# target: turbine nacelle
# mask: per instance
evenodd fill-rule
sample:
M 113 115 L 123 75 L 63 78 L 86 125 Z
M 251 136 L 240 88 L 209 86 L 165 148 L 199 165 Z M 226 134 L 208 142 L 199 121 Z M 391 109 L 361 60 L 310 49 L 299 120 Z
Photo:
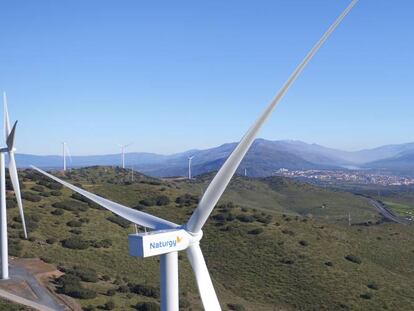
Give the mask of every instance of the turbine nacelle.
M 202 237 L 202 231 L 198 234 L 194 235 L 183 229 L 172 229 L 170 230 L 163 230 L 134 234 L 130 234 L 128 237 L 129 253 L 131 256 L 144 258 L 166 254 L 185 250 L 194 244 L 198 244 Z

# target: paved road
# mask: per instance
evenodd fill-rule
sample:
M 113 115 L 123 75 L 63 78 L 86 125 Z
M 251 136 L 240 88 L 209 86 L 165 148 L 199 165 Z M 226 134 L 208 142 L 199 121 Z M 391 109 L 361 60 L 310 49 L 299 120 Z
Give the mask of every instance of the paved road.
M 31 273 L 26 270 L 24 266 L 18 263 L 11 261 L 9 266 L 10 272 L 11 280 L 1 281 L 4 282 L 13 282 L 13 280 L 24 281 L 30 288 L 38 299 L 34 301 L 15 295 L 4 290 L 0 290 L 0 296 L 12 301 L 31 307 L 38 310 L 42 310 L 48 311 L 52 310 L 59 311 L 64 311 L 68 309 L 64 305 L 57 301 L 55 297 L 43 286 L 39 282 Z
M 400 224 L 409 224 L 410 222 L 408 220 L 401 218 L 397 216 L 384 206 L 382 203 L 372 199 L 368 199 L 369 203 L 375 207 L 384 217 L 390 220 Z

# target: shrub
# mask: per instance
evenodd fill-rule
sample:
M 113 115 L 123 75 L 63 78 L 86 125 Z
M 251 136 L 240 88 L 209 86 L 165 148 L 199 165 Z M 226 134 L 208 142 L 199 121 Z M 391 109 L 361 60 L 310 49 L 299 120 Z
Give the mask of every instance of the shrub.
M 248 230 L 248 234 L 254 235 L 258 235 L 264 232 L 265 231 L 261 228 L 257 228 L 253 229 L 249 231 Z
M 327 261 L 326 263 L 325 261 L 325 265 L 331 267 L 334 265 L 331 261 Z
M 112 241 L 109 239 L 103 239 L 105 240 L 98 241 L 94 241 L 91 243 L 93 247 L 98 248 L 108 248 L 112 246 Z
M 135 209 L 139 211 L 141 211 L 145 209 L 145 206 L 141 204 L 138 204 L 132 208 Z
M 92 299 L 96 297 L 97 293 L 92 290 L 84 288 L 81 283 L 81 279 L 75 275 L 69 274 L 65 274 L 57 279 L 56 282 L 58 286 L 58 292 L 75 298 L 82 299 Z
M 112 301 L 108 301 L 103 307 L 104 310 L 113 310 L 115 307 L 115 303 Z
M 257 221 L 264 224 L 270 224 L 272 221 L 272 217 L 273 219 L 272 215 L 257 215 L 257 214 L 253 216 L 256 220 Z
M 282 233 L 288 235 L 293 236 L 296 234 L 292 231 L 287 229 L 283 229 L 282 232 Z
M 62 192 L 58 190 L 54 190 L 49 193 L 53 196 L 61 196 L 62 194 Z
M 371 283 L 367 285 L 367 287 L 373 290 L 379 290 L 379 286 L 375 283 Z
M 164 206 L 170 204 L 170 200 L 168 196 L 163 195 L 156 197 L 156 205 L 159 206 Z
M 120 285 L 118 288 L 118 292 L 123 293 L 127 293 L 131 290 L 130 289 L 127 285 Z
M 32 202 L 39 202 L 41 201 L 41 197 L 38 195 L 28 192 L 23 192 L 22 194 L 22 198 L 25 200 Z
M 159 289 L 151 286 L 146 285 L 134 284 L 130 284 L 132 283 L 128 284 L 129 287 L 131 292 L 144 296 L 149 297 L 155 298 L 159 298 L 160 296 Z
M 231 310 L 236 311 L 244 311 L 246 310 L 243 305 L 237 304 L 228 304 L 228 308 Z
M 130 222 L 129 221 L 122 218 L 116 215 L 112 215 L 108 217 L 107 216 L 107 221 L 108 220 L 124 228 L 128 228 L 130 226 Z
M 116 294 L 116 290 L 114 289 L 108 289 L 106 293 L 107 296 L 114 296 Z
M 49 238 L 45 241 L 49 244 L 53 244 L 57 242 L 58 241 L 54 238 Z
M 303 246 L 307 246 L 310 244 L 307 242 L 308 241 L 303 240 L 299 241 L 299 244 Z
M 141 303 L 138 303 L 135 308 L 139 311 L 159 311 L 160 309 L 159 305 L 153 302 L 145 302 Z
M 7 198 L 6 201 L 6 207 L 9 208 L 13 208 L 17 207 L 17 201 L 13 198 Z
M 193 205 L 198 204 L 199 200 L 197 196 L 194 196 L 190 194 L 187 193 L 183 195 L 176 198 L 175 202 L 181 206 L 189 206 Z
M 70 196 L 74 199 L 82 202 L 87 203 L 89 202 L 89 200 L 80 194 L 78 193 L 74 193 Z
M 252 216 L 241 214 L 242 215 L 238 215 L 237 214 L 236 219 L 242 222 L 251 223 L 249 222 L 254 222 L 255 220 L 256 219 Z
M 53 207 L 62 209 L 74 212 L 78 212 L 81 211 L 83 212 L 88 210 L 88 206 L 75 201 L 68 201 L 70 200 L 62 202 L 57 202 L 52 205 Z
M 350 255 L 345 256 L 345 259 L 349 261 L 357 264 L 361 264 L 362 262 L 360 258 L 354 255 L 350 254 Z
M 95 270 L 91 268 L 90 268 L 75 266 L 72 273 L 73 273 L 77 276 L 80 277 L 81 280 L 85 282 L 89 282 L 94 283 L 98 282 L 98 276 Z
M 23 248 L 19 240 L 15 241 L 17 240 L 10 240 L 8 245 L 9 255 L 12 256 L 19 257 L 21 254 Z
M 147 199 L 140 200 L 139 202 L 141 205 L 148 206 L 152 206 L 156 205 L 157 201 L 156 203 L 156 200 L 151 198 L 147 198 Z
M 75 236 L 67 239 L 62 242 L 62 246 L 66 248 L 72 249 L 83 250 L 88 248 L 89 246 L 89 242 L 84 240 L 77 236 Z
M 67 226 L 72 227 L 80 227 L 82 226 L 82 222 L 76 220 L 72 220 L 68 222 L 67 221 Z
M 42 184 L 52 190 L 61 190 L 63 187 L 64 186 L 56 182 L 46 182 L 46 184 Z
M 51 214 L 56 216 L 60 216 L 64 214 L 64 210 L 60 209 L 56 209 L 52 211 Z
M 361 298 L 366 299 L 368 300 L 373 298 L 373 294 L 371 293 L 367 293 L 369 292 L 365 293 L 364 293 L 360 295 Z
M 40 185 L 36 185 L 32 187 L 31 186 L 31 190 L 39 192 L 44 192 L 45 190 L 46 189 L 42 186 Z

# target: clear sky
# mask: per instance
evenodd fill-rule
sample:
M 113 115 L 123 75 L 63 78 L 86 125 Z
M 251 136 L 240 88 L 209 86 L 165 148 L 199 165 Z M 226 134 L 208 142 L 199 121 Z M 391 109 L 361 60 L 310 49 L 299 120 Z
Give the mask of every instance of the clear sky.
M 350 1 L 346 0 L 273 0 L 266 1 L 218 0 L 192 1 L 74 0 L 68 1 L 40 0 L 34 1 L 15 0 L 0 2 L 0 90 L 7 90 L 11 118 L 20 120 L 17 136 L 17 145 L 21 153 L 54 154 L 60 152 L 60 141 L 67 141 L 73 154 L 98 154 L 119 152 L 118 144 L 133 142 L 129 150 L 168 153 L 215 146 L 227 142 L 238 141 L 310 48 Z M 296 82 L 259 135 L 267 140 L 294 139 L 349 150 L 367 148 L 385 144 L 414 141 L 414 75 L 413 0 L 382 1 L 361 0 Z

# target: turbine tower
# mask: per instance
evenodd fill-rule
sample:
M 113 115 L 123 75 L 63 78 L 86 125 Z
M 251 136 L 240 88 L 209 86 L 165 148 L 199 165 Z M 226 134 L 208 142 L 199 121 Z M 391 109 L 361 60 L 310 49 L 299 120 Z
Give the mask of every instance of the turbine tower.
M 122 168 L 125 169 L 125 149 L 131 145 L 132 143 L 124 145 L 119 145 L 121 149 L 121 158 Z
M 192 156 L 188 157 L 188 179 L 190 180 L 192 179 L 192 175 L 191 168 L 192 160 L 194 157 L 195 156 Z
M 72 158 L 68 147 L 66 142 L 62 142 L 63 159 L 63 171 L 65 172 L 67 169 L 67 165 L 66 156 L 68 156 L 70 160 L 70 162 L 72 162 Z
M 279 92 L 252 126 L 243 137 L 237 146 L 220 169 L 208 187 L 195 210 L 186 224 L 179 225 L 152 215 L 132 209 L 86 191 L 41 170 L 34 167 L 34 169 L 91 200 L 112 212 L 140 226 L 152 229 L 149 233 L 130 234 L 128 238 L 130 255 L 140 257 L 160 256 L 161 294 L 161 311 L 179 311 L 178 258 L 178 252 L 186 250 L 189 261 L 193 269 L 200 296 L 205 310 L 212 311 L 222 310 L 206 265 L 199 243 L 203 235 L 202 229 L 244 157 L 257 136 L 260 129 L 289 88 L 322 45 L 359 0 L 353 0 L 347 8 L 338 18 L 317 43 L 302 62 L 296 69 Z
M 21 194 L 15 158 L 15 136 L 17 121 L 16 121 L 12 129 L 10 126 L 10 122 L 8 112 L 6 93 L 3 94 L 4 112 L 4 133 L 7 146 L 0 149 L 0 223 L 1 245 L 1 280 L 9 279 L 8 254 L 7 216 L 6 203 L 5 155 L 7 152 L 9 159 L 9 173 L 12 185 L 15 193 L 23 228 L 25 238 L 27 239 L 27 233 L 23 209 Z

